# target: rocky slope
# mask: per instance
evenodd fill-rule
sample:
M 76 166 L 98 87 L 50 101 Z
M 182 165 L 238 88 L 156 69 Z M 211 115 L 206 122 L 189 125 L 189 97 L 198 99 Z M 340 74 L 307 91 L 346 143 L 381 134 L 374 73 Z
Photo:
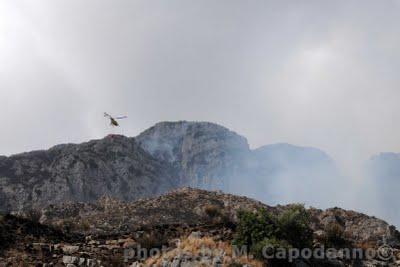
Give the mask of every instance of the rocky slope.
M 112 234 L 116 232 L 133 231 L 138 228 L 162 225 L 187 225 L 206 224 L 211 222 L 236 222 L 236 215 L 238 210 L 256 211 L 262 208 L 276 214 L 281 213 L 292 205 L 269 206 L 261 202 L 245 197 L 222 193 L 221 191 L 210 191 L 188 188 L 183 188 L 155 198 L 144 199 L 129 203 L 110 198 L 102 198 L 98 202 L 90 204 L 84 203 L 68 203 L 60 205 L 52 205 L 42 210 L 41 223 L 55 225 L 63 225 L 66 220 L 73 219 L 78 230 L 93 234 L 105 233 Z M 312 227 L 314 231 L 323 231 L 327 225 L 334 223 L 343 227 L 344 232 L 354 243 L 378 245 L 384 238 L 390 245 L 400 248 L 400 234 L 394 228 L 384 221 L 361 213 L 335 208 L 324 210 L 310 208 L 313 223 Z
M 197 189 L 184 188 L 171 192 L 156 198 L 144 199 L 139 200 L 132 203 L 121 201 L 107 197 L 101 198 L 97 203 L 67 203 L 60 205 L 52 205 L 44 209 L 42 212 L 41 222 L 54 225 L 63 225 L 65 221 L 72 217 L 76 226 L 90 225 L 90 228 L 80 230 L 85 230 L 89 233 L 106 233 L 111 234 L 115 232 L 131 231 L 137 228 L 158 225 L 194 225 L 200 223 L 205 223 L 210 219 L 207 213 L 207 209 L 213 209 L 218 211 L 218 215 L 223 216 L 228 220 L 233 219 L 236 215 L 236 211 L 241 209 L 254 211 L 267 206 L 257 201 L 244 197 L 227 194 L 220 192 L 213 192 Z
M 178 186 L 170 167 L 155 159 L 141 148 L 133 139 L 120 136 L 110 136 L 100 140 L 96 140 L 77 145 L 71 144 L 56 146 L 46 151 L 38 151 L 0 158 L 0 210 L 7 211 L 35 207 L 42 207 L 50 203 L 61 203 L 67 201 L 78 201 L 89 202 L 94 201 L 104 195 L 112 196 L 125 200 L 133 200 L 148 196 L 154 196 L 170 190 Z
M 106 197 L 95 203 L 68 203 L 47 207 L 41 211 L 40 221 L 47 226 L 38 225 L 27 220 L 8 216 L 0 220 L 0 231 L 9 233 L 8 240 L 14 240 L 0 250 L 0 261 L 18 263 L 22 262 L 56 264 L 74 266 L 152 266 L 153 262 L 157 266 L 227 266 L 245 266 L 266 266 L 250 258 L 232 258 L 231 243 L 235 233 L 236 215 L 239 210 L 255 211 L 263 208 L 275 214 L 281 214 L 291 206 L 268 206 L 260 202 L 244 197 L 196 189 L 184 188 L 156 198 L 144 199 L 129 203 Z M 311 223 L 316 245 L 321 236 L 326 235 L 328 225 L 336 224 L 343 228 L 343 234 L 351 246 L 359 248 L 379 248 L 384 240 L 394 249 L 395 253 L 399 253 L 400 243 L 399 232 L 382 220 L 359 213 L 336 208 L 325 210 L 313 209 L 309 209 L 311 216 Z M 162 256 L 140 258 L 132 252 L 142 248 L 160 248 L 164 246 L 165 250 Z M 345 261 L 338 261 L 321 264 L 297 263 L 291 266 L 354 266 Z M 389 262 L 373 261 L 359 262 L 357 266 L 397 266 L 392 258 Z M 201 249 L 203 245 L 218 252 L 211 256 L 201 257 Z

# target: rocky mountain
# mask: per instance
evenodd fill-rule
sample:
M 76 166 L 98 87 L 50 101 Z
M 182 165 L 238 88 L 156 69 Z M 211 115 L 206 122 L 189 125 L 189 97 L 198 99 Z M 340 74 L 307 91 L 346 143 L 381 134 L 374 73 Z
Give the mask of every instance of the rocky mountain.
M 120 136 L 109 136 L 101 140 L 96 140 L 77 145 L 73 144 L 58 145 L 46 151 L 37 151 L 6 157 L 0 158 L 0 210 L 7 211 L 17 210 L 34 207 L 42 207 L 51 203 L 61 203 L 67 201 L 81 201 L 88 202 L 95 201 L 103 195 L 113 196 L 125 200 L 133 200 L 148 196 L 154 196 L 168 191 L 176 187 L 178 182 L 175 178 L 174 172 L 169 166 L 157 160 L 143 150 L 133 139 Z
M 159 123 L 140 134 L 136 139 L 139 144 L 149 153 L 160 161 L 170 163 L 179 174 L 179 178 L 182 185 L 202 188 L 207 189 L 225 189 L 229 190 L 229 183 L 237 174 L 242 166 L 243 159 L 247 156 L 250 151 L 247 141 L 245 138 L 223 127 L 216 124 L 205 122 L 165 122 Z
M 106 195 L 129 201 L 160 194 L 176 188 L 187 186 L 205 189 L 218 189 L 227 192 L 250 196 L 269 203 L 290 202 L 303 202 L 309 204 L 319 204 L 310 196 L 317 196 L 319 192 L 330 193 L 333 188 L 329 186 L 338 176 L 333 161 L 324 153 L 316 149 L 285 144 L 268 145 L 252 151 L 245 138 L 219 125 L 206 122 L 181 122 L 161 122 L 133 138 L 115 135 L 81 144 L 58 145 L 46 151 L 37 151 L 6 157 L 0 157 L 0 210 L 12 211 L 68 201 L 94 202 L 102 196 Z M 315 192 L 314 188 L 317 184 L 326 189 Z M 290 188 L 296 189 L 290 193 Z

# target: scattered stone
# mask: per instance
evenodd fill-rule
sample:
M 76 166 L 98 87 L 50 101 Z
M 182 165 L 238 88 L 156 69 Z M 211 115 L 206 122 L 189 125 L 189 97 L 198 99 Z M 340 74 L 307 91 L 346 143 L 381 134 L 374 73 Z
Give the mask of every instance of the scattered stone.
M 192 232 L 189 237 L 189 238 L 193 238 L 198 239 L 202 237 L 202 236 L 201 232 Z
M 78 252 L 80 247 L 78 246 L 65 245 L 62 249 L 65 254 L 73 254 L 77 252 Z
M 71 256 L 63 256 L 62 262 L 65 264 L 75 264 L 79 262 L 79 259 L 77 257 Z

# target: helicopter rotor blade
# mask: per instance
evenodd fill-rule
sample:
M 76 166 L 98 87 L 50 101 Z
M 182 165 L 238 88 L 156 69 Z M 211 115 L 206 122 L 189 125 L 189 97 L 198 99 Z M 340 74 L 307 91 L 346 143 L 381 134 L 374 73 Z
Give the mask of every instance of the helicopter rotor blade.
M 128 117 L 126 116 L 123 116 L 119 117 L 115 117 L 114 119 L 120 120 L 121 119 L 125 119 Z

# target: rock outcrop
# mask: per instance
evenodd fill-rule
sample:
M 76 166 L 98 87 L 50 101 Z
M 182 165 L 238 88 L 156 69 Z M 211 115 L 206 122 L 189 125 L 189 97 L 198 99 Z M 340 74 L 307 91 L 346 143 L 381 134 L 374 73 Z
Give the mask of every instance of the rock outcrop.
M 75 201 L 90 202 L 95 201 L 105 194 L 124 200 L 130 201 L 144 197 L 155 196 L 175 188 L 178 182 L 169 166 L 155 159 L 141 148 L 134 139 L 121 136 L 109 136 L 101 140 L 96 140 L 77 145 L 73 144 L 61 145 L 56 146 L 46 151 L 36 151 L 13 156 L 0 158 L 0 210 L 7 211 L 14 211 L 29 208 L 42 207 L 52 203 L 61 203 L 67 201 Z
M 170 163 L 176 170 L 179 174 L 182 185 L 196 187 L 206 189 L 224 189 L 229 190 L 229 183 L 237 173 L 244 159 L 250 151 L 247 141 L 245 138 L 223 127 L 216 124 L 205 122 L 165 122 L 159 123 L 142 133 L 136 138 L 139 144 L 150 154 L 161 161 Z

